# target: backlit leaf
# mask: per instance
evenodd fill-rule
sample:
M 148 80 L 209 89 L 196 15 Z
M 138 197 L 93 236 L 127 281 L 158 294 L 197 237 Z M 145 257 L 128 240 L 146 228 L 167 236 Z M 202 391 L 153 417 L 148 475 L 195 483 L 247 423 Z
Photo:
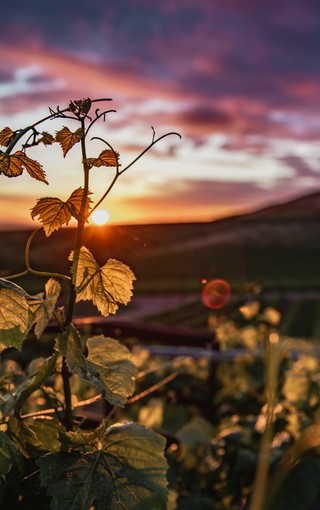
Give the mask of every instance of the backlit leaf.
M 130 268 L 123 263 L 114 259 L 110 259 L 100 268 L 89 250 L 83 246 L 80 251 L 78 265 L 73 264 L 71 270 L 74 284 L 76 288 L 77 298 L 77 302 L 81 300 L 91 300 L 103 316 L 116 313 L 118 307 L 118 303 L 126 305 L 130 301 L 132 294 L 133 282 L 136 278 Z M 73 261 L 73 251 L 68 259 Z
M 81 187 L 73 191 L 73 192 L 69 198 L 66 203 L 73 217 L 77 218 L 78 219 L 82 202 L 83 195 L 84 191 Z M 87 217 L 89 213 L 90 205 L 92 201 L 88 196 L 87 199 L 85 211 L 85 217 Z M 91 195 L 90 191 L 88 195 Z
M 107 167 L 116 167 L 118 164 L 119 157 L 119 153 L 117 151 L 113 151 L 110 149 L 106 149 L 108 150 L 103 150 L 100 154 L 98 158 L 88 158 L 85 160 L 88 166 L 91 167 L 95 166 L 96 167 L 106 166 Z
M 32 208 L 31 213 L 32 219 L 38 217 L 40 221 L 43 225 L 44 230 L 47 237 L 51 235 L 55 230 L 59 230 L 63 225 L 68 225 L 72 215 L 67 203 L 58 198 L 45 197 L 38 200 L 37 201 L 36 205 Z
M 74 327 L 70 326 L 67 330 L 58 337 L 58 344 L 60 353 L 64 355 L 68 366 L 71 372 L 81 378 L 89 382 L 103 394 L 105 399 L 113 405 L 123 407 L 128 397 L 131 396 L 134 390 L 134 381 L 137 374 L 137 369 L 130 359 L 130 353 L 128 349 L 117 341 L 111 338 L 107 338 L 102 335 L 89 338 L 87 342 L 88 355 L 86 358 L 83 354 L 78 334 Z
M 15 136 L 15 132 L 10 129 L 12 128 L 6 127 L 0 131 L 0 145 L 8 147 L 11 142 L 14 136 Z
M 7 347 L 16 347 L 17 349 L 21 349 L 22 343 L 26 337 L 30 327 L 29 318 L 28 294 L 24 292 L 22 288 L 15 284 L 4 279 L 0 279 L 0 351 Z
M 23 172 L 23 166 L 21 162 L 16 163 L 9 154 L 1 153 L 0 156 L 0 173 L 2 173 L 8 177 L 16 177 L 22 174 Z
M 8 177 L 16 177 L 22 174 L 24 169 L 28 172 L 31 177 L 44 183 L 49 184 L 48 183 L 45 177 L 45 173 L 41 165 L 36 161 L 28 157 L 23 151 L 18 151 L 11 155 L 5 154 L 4 153 L 0 154 L 0 173 L 2 173 Z
M 43 226 L 46 236 L 50 236 L 55 230 L 59 230 L 64 225 L 68 225 L 72 216 L 77 219 L 78 219 L 82 202 L 83 192 L 83 188 L 77 188 L 70 196 L 66 202 L 62 201 L 60 198 L 50 197 L 45 197 L 38 200 L 36 204 L 31 210 L 32 220 L 38 217 Z M 86 217 L 89 213 L 91 200 L 88 196 L 84 213 Z M 88 195 L 92 194 L 88 192 Z
M 41 132 L 42 136 L 39 141 L 45 145 L 51 145 L 55 142 L 55 138 L 49 133 L 45 132 Z
M 78 128 L 73 134 L 68 127 L 63 127 L 60 131 L 56 133 L 56 140 L 60 145 L 63 151 L 63 153 L 64 157 L 65 157 L 69 150 L 84 137 L 84 131 L 82 128 Z
M 38 339 L 41 336 L 48 323 L 52 317 L 55 309 L 56 302 L 59 296 L 61 290 L 61 286 L 57 280 L 50 278 L 45 285 L 45 295 L 44 299 L 40 300 L 39 305 L 36 305 L 36 308 L 34 312 L 34 319 L 35 327 L 34 332 Z M 29 303 L 30 308 L 32 303 Z
M 93 453 L 68 452 L 47 454 L 37 460 L 40 470 L 40 477 L 41 485 L 47 487 L 48 494 L 52 497 L 51 506 L 52 510 L 88 510 L 95 502 L 96 508 L 115 510 L 165 510 L 167 506 L 167 484 L 166 475 L 167 465 L 164 455 L 165 439 L 157 434 L 135 423 L 112 425 L 101 442 L 100 449 Z

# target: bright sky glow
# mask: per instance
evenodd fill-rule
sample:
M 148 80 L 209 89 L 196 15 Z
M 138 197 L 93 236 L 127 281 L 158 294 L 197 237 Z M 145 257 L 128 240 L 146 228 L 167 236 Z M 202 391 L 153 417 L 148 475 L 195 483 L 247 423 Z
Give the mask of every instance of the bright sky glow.
M 104 225 L 108 222 L 110 218 L 110 214 L 105 210 L 101 209 L 97 209 L 92 213 L 91 218 L 92 222 L 97 225 Z

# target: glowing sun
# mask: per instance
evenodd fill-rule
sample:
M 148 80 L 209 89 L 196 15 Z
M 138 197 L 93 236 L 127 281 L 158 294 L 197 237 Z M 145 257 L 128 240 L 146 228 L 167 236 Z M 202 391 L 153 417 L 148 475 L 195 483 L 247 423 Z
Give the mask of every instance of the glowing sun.
M 101 209 L 96 209 L 92 214 L 91 218 L 93 223 L 97 225 L 104 225 L 108 222 L 110 217 L 109 213 L 105 210 Z

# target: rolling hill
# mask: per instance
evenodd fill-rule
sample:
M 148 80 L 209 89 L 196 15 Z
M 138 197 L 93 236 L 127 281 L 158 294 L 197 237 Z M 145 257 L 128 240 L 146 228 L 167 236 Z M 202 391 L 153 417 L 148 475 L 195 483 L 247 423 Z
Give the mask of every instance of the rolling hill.
M 200 289 L 202 280 L 218 277 L 228 279 L 233 285 L 243 285 L 249 282 L 255 282 L 269 287 L 300 286 L 311 288 L 320 287 L 320 273 L 318 269 L 320 258 L 320 191 L 288 202 L 271 206 L 254 212 L 204 223 L 161 224 L 94 227 L 87 227 L 84 242 L 101 264 L 111 257 L 118 258 L 132 267 L 138 278 L 137 287 L 142 291 L 187 291 Z M 69 265 L 67 258 L 72 248 L 75 230 L 71 228 L 65 228 L 46 239 L 42 231 L 32 241 L 31 254 L 31 263 L 35 268 L 45 270 L 66 271 Z M 0 232 L 0 268 L 2 276 L 24 269 L 24 247 L 30 232 Z

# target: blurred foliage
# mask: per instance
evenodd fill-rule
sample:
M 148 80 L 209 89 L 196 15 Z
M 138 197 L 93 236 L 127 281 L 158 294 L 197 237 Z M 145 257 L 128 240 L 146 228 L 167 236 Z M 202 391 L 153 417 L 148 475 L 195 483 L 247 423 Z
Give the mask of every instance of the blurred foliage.
M 254 299 L 240 306 L 236 321 L 215 312 L 209 315 L 209 326 L 217 343 L 208 349 L 208 356 L 180 359 L 178 366 L 175 360 L 163 357 L 154 359 L 147 350 L 140 347 L 134 348 L 134 356 L 141 360 L 140 370 L 153 365 L 155 371 L 144 376 L 138 383 L 138 393 L 151 386 L 174 370 L 178 370 L 179 376 L 153 393 L 126 407 L 126 419 L 134 419 L 147 426 L 152 427 L 167 437 L 167 456 L 169 464 L 169 482 L 170 492 L 168 510 L 197 509 L 260 510 L 315 510 L 320 494 L 320 416 L 319 412 L 320 378 L 317 342 L 280 336 L 281 314 L 275 309 Z M 267 490 L 260 506 L 250 506 L 252 492 L 257 482 L 257 468 L 261 452 L 261 445 L 266 433 L 268 414 L 272 408 L 272 434 L 269 444 L 268 469 L 263 491 Z
M 166 454 L 169 466 L 168 476 L 169 486 L 168 510 L 317 510 L 320 498 L 320 396 L 319 345 L 314 341 L 281 336 L 281 317 L 279 311 L 254 299 L 240 306 L 237 314 L 231 318 L 218 312 L 210 313 L 208 325 L 215 340 L 199 358 L 184 357 L 154 356 L 147 347 L 134 342 L 131 358 L 138 370 L 136 397 L 131 398 L 124 409 L 113 409 L 114 414 L 109 414 L 109 424 L 124 421 L 135 421 L 158 432 L 166 438 Z M 83 429 L 93 417 L 96 421 L 103 419 L 111 410 L 100 400 L 95 401 L 96 393 L 88 383 L 73 375 L 71 379 L 73 404 Z M 13 421 L 11 432 L 22 437 L 25 444 L 25 455 L 30 457 L 28 471 L 34 472 L 32 453 L 39 437 L 54 460 L 58 446 L 54 417 L 37 428 L 38 437 L 34 438 L 31 420 L 25 420 L 26 426 L 23 430 Z M 44 359 L 33 360 L 23 368 L 15 361 L 5 358 L 0 368 L 0 392 L 7 399 L 6 406 L 11 406 L 10 397 L 29 375 L 43 365 Z M 63 388 L 58 366 L 58 375 L 24 401 L 22 410 L 25 415 L 51 407 L 58 409 L 63 398 Z M 262 487 L 257 475 L 262 443 L 265 438 L 272 409 L 272 435 L 268 445 L 267 474 Z M 27 488 L 34 494 L 38 493 L 42 504 L 49 504 L 41 489 L 31 477 Z M 4 444 L 4 454 L 10 452 L 4 468 L 10 473 L 14 444 Z M 251 506 L 254 491 L 258 486 L 258 491 L 264 492 L 261 506 Z M 82 401 L 94 400 L 93 408 L 79 405 Z M 13 490 L 7 494 L 15 501 L 13 478 Z M 172 380 L 165 382 L 172 375 Z

